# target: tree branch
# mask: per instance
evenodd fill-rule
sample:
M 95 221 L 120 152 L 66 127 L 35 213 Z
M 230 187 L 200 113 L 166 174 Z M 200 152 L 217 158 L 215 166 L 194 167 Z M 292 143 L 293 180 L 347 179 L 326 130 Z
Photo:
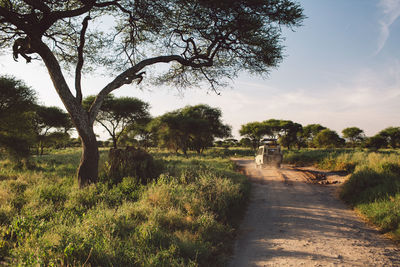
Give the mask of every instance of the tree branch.
M 74 124 L 77 129 L 80 129 L 80 136 L 85 135 L 90 136 L 91 132 L 90 126 L 88 129 L 87 124 L 89 121 L 89 117 L 81 114 L 88 114 L 84 111 L 82 106 L 78 104 L 75 98 L 71 92 L 65 79 L 60 66 L 56 58 L 48 46 L 41 41 L 42 40 L 35 38 L 32 43 L 36 52 L 40 55 L 44 62 L 49 73 L 51 79 L 56 90 L 68 112 L 70 114 Z M 92 121 L 89 122 L 93 123 Z
M 212 66 L 213 64 L 212 60 L 208 60 L 204 62 L 198 63 L 194 62 L 194 58 L 189 59 L 185 59 L 181 56 L 177 55 L 170 55 L 168 56 L 162 56 L 146 59 L 140 62 L 134 66 L 123 72 L 119 75 L 111 82 L 102 89 L 94 101 L 89 110 L 89 114 L 91 122 L 94 122 L 96 116 L 100 109 L 101 105 L 105 98 L 108 94 L 126 84 L 130 84 L 133 80 L 138 79 L 143 79 L 144 72 L 137 73 L 147 66 L 152 65 L 158 63 L 167 63 L 175 61 L 185 66 L 189 66 L 193 68 L 199 68 L 207 66 Z
M 87 1 L 81 1 L 84 5 L 81 7 L 76 9 L 63 11 L 55 11 L 49 14 L 47 26 L 49 27 L 54 24 L 57 20 L 67 18 L 75 17 L 84 14 L 92 9 L 95 4 L 95 0 L 89 0 Z
M 37 9 L 43 12 L 44 13 L 50 13 L 51 11 L 49 7 L 42 1 L 32 0 L 23 0 L 23 2 L 24 2 L 36 9 Z
M 88 17 L 85 17 L 82 23 L 82 29 L 80 35 L 80 43 L 78 49 L 77 47 L 78 53 L 78 60 L 76 68 L 75 77 L 75 82 L 76 98 L 78 102 L 78 103 L 82 103 L 82 98 L 81 77 L 84 60 L 83 53 L 83 51 L 85 43 L 85 35 L 88 25 L 88 20 L 91 20 L 90 16 L 86 16 Z
M 110 129 L 100 120 L 96 120 L 97 122 L 103 126 L 110 135 L 111 136 L 113 137 L 113 135 Z
M 0 17 L 2 16 L 4 19 L 4 21 L 9 23 L 15 26 L 26 33 L 28 33 L 28 25 L 27 25 L 20 19 L 18 17 L 19 14 L 11 11 L 6 8 L 0 7 Z

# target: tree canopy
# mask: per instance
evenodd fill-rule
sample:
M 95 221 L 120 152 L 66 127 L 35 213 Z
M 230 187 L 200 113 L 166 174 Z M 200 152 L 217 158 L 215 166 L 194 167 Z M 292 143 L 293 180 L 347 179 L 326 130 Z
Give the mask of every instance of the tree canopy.
M 261 122 L 252 122 L 241 126 L 239 133 L 243 136 L 250 139 L 252 144 L 253 149 L 257 148 L 263 140 L 264 137 L 279 140 L 281 145 L 289 148 L 298 143 L 298 133 L 302 131 L 302 126 L 289 120 L 284 120 L 271 119 Z
M 318 133 L 327 128 L 319 124 L 310 124 L 303 127 L 302 132 L 300 135 L 300 137 L 305 144 L 310 147 L 314 145 L 313 139 L 316 137 Z
M 389 144 L 392 148 L 396 148 L 400 147 L 400 127 L 388 127 L 378 133 L 378 135 L 379 135 L 385 138 L 388 145 Z
M 344 144 L 344 140 L 340 138 L 338 134 L 334 131 L 329 129 L 324 129 L 317 134 L 314 139 L 314 143 L 316 147 L 325 148 L 333 148 L 340 147 Z
M 357 143 L 361 143 L 364 139 L 365 138 L 364 131 L 357 127 L 349 127 L 342 130 L 343 137 L 347 139 L 350 143 L 352 147 L 355 147 Z
M 149 67 L 161 63 L 168 63 L 158 71 L 153 71 L 155 82 L 166 83 L 180 87 L 203 86 L 205 81 L 213 91 L 227 79 L 232 78 L 242 71 L 260 74 L 268 73 L 271 67 L 276 67 L 282 59 L 281 31 L 285 26 L 291 28 L 299 26 L 304 18 L 302 9 L 298 3 L 288 0 L 223 0 L 219 1 L 203 0 L 159 0 L 116 0 L 112 1 L 92 0 L 43 0 L 29 1 L 25 0 L 7 1 L 1 0 L 0 5 L 0 50 L 14 48 L 13 55 L 15 59 L 20 54 L 30 62 L 32 53 L 44 62 L 56 90 L 70 115 L 82 142 L 83 152 L 78 172 L 78 180 L 81 187 L 97 181 L 99 154 L 93 124 L 107 95 L 124 85 L 136 81 L 140 83 Z M 83 69 L 86 73 L 92 69 L 98 71 L 106 69 L 115 76 L 112 80 L 101 89 L 87 112 L 82 106 L 83 90 L 81 82 Z M 75 81 L 73 89 L 67 84 L 62 67 L 75 71 Z
M 37 149 L 37 153 L 41 155 L 43 154 L 43 150 L 46 145 L 52 144 L 56 142 L 57 140 L 69 138 L 68 131 L 72 128 L 72 124 L 69 116 L 66 112 L 61 109 L 57 107 L 49 107 L 38 105 L 34 108 L 34 113 L 33 125 L 36 136 Z
M 139 125 L 147 123 L 150 119 L 149 108 L 149 104 L 144 102 L 139 99 L 132 97 L 124 97 L 116 98 L 110 93 L 105 99 L 96 118 L 96 122 L 106 129 L 112 140 L 114 148 L 117 148 L 117 143 L 120 138 L 129 125 L 132 131 L 134 127 L 139 127 Z M 83 104 L 88 110 L 95 99 L 95 96 L 90 96 L 84 99 Z
M 388 144 L 387 141 L 387 139 L 383 136 L 379 134 L 376 135 L 368 138 L 366 138 L 364 146 L 368 148 L 375 149 L 377 149 L 386 148 Z
M 160 145 L 176 151 L 181 150 L 185 155 L 189 149 L 201 153 L 206 148 L 212 146 L 215 138 L 220 138 L 229 137 L 231 134 L 231 130 L 230 126 L 223 124 L 221 120 L 222 113 L 219 109 L 210 107 L 211 106 L 200 104 L 202 105 L 191 106 L 187 106 L 181 109 L 167 113 L 157 118 L 152 122 L 150 124 L 151 129 L 155 132 Z
M 34 142 L 34 137 L 32 121 L 33 117 L 33 111 L 36 101 L 36 93 L 30 88 L 26 86 L 23 82 L 12 77 L 2 76 L 0 79 L 0 146 L 8 151 L 14 158 L 18 160 L 29 156 L 29 148 Z
M 251 122 L 241 126 L 241 128 L 239 131 L 240 135 L 243 136 L 251 141 L 252 146 L 254 150 L 259 146 L 262 138 L 268 133 L 268 130 L 263 122 Z

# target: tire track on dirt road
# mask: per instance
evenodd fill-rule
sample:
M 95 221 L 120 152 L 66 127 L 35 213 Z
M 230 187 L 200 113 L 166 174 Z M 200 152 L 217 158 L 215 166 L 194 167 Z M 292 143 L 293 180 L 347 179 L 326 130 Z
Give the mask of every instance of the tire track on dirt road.
M 368 226 L 340 201 L 334 197 L 336 186 L 323 186 L 306 183 L 307 178 L 300 172 L 290 168 L 272 169 L 257 169 L 251 160 L 238 160 L 237 163 L 253 183 L 251 199 L 244 219 L 240 227 L 234 250 L 234 255 L 228 266 L 234 267 L 253 266 L 400 266 L 400 252 L 393 242 L 383 237 L 379 232 Z

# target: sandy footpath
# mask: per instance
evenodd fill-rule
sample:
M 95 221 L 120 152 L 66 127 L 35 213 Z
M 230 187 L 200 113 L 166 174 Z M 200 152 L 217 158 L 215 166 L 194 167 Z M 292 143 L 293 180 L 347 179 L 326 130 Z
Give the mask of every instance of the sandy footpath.
M 318 185 L 306 183 L 306 179 L 302 172 L 284 167 L 278 170 L 274 169 L 256 169 L 252 160 L 238 160 L 237 162 L 253 182 L 252 196 L 234 248 L 234 256 L 228 265 L 233 267 L 256 266 L 400 266 L 400 250 L 389 240 L 383 237 L 379 232 L 363 223 L 358 216 L 333 195 L 337 186 Z

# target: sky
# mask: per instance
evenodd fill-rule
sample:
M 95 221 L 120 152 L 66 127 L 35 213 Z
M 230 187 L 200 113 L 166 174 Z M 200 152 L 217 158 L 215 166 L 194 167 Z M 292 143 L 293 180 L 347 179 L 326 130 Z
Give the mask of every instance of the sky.
M 284 29 L 284 59 L 278 68 L 272 69 L 266 80 L 243 73 L 218 95 L 207 90 L 193 89 L 180 92 L 173 88 L 158 87 L 146 88 L 138 88 L 135 84 L 122 87 L 115 92 L 115 96 L 127 96 L 136 97 L 151 104 L 150 112 L 154 117 L 188 105 L 205 104 L 220 108 L 223 114 L 223 122 L 232 126 L 233 134 L 236 138 L 240 138 L 239 131 L 241 125 L 254 121 L 261 121 L 274 118 L 294 121 L 303 125 L 317 123 L 341 133 L 344 128 L 356 126 L 364 130 L 368 137 L 389 126 L 400 126 L 400 0 L 301 0 L 301 4 L 307 17 L 302 26 L 293 31 Z M 44 105 L 62 107 L 62 103 L 55 91 L 44 66 L 37 62 L 27 64 L 22 60 L 14 63 L 11 53 L 0 56 L 0 75 L 12 75 L 23 81 L 38 92 L 39 100 Z M 85 95 L 94 94 L 111 79 L 93 74 L 85 75 L 83 86 Z M 108 139 L 103 130 L 97 129 L 100 139 Z

